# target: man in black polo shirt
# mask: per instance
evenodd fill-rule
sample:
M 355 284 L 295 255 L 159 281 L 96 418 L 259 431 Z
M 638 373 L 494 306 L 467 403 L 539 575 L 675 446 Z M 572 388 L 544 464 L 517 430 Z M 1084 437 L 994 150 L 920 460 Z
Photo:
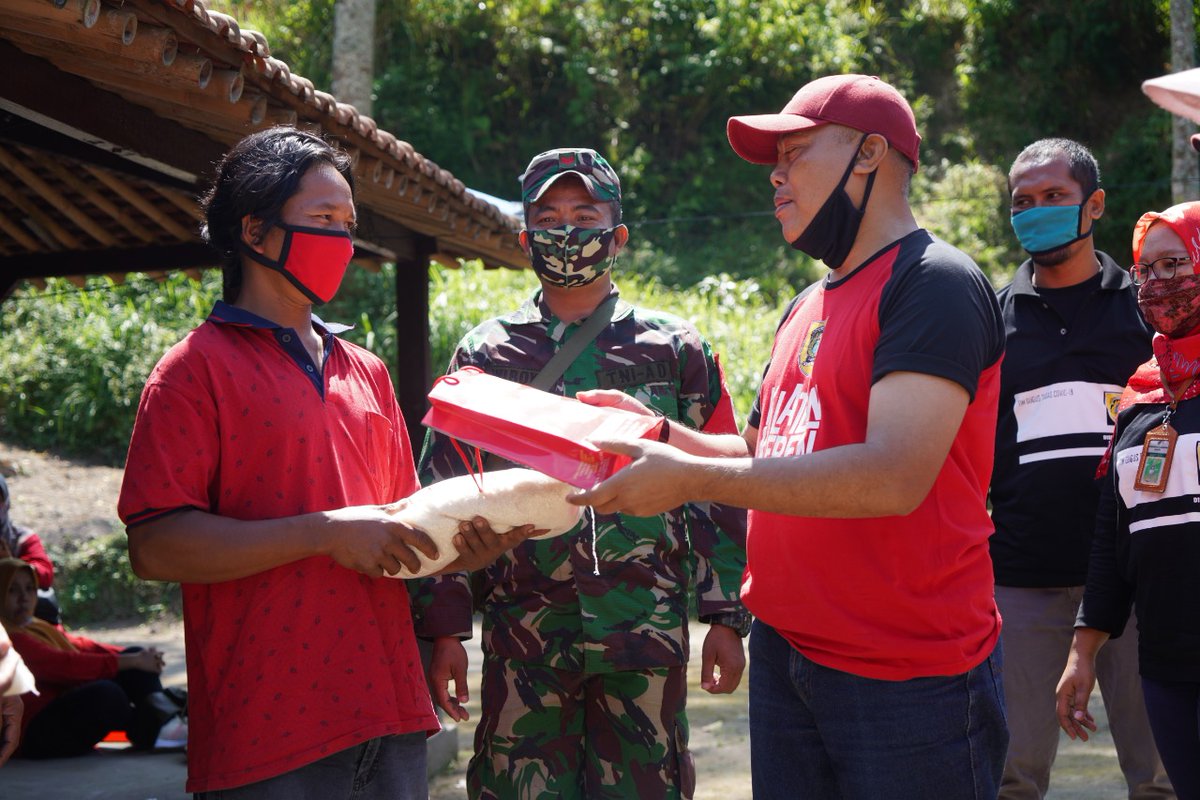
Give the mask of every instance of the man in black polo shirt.
M 1030 258 L 1019 266 L 1011 284 L 998 292 L 1007 334 L 1007 351 L 1002 367 L 994 470 L 991 489 L 995 530 L 990 542 L 996 582 L 996 599 L 1003 618 L 1004 686 L 1011 737 L 1000 796 L 1006 800 L 1044 797 L 1059 738 L 1053 700 L 1056 682 L 1066 662 L 1078 606 L 1082 596 L 1098 498 L 1094 472 L 1111 436 L 1117 399 L 1130 373 L 1150 355 L 1151 330 L 1138 311 L 1135 291 L 1124 268 L 1094 247 L 1093 226 L 1105 211 L 1097 161 L 1083 145 L 1066 139 L 1043 139 L 1024 148 L 1009 172 L 1013 229 Z M 1097 671 L 1119 760 L 1133 798 L 1174 797 L 1154 745 L 1146 718 L 1138 675 L 1136 627 L 1104 649 Z

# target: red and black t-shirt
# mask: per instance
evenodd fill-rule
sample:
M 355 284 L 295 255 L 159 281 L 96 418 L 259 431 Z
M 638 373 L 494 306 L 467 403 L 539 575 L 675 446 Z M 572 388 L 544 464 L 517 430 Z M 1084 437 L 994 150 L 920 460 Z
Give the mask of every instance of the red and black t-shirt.
M 747 607 L 816 663 L 867 677 L 891 680 L 962 673 L 982 662 L 992 650 L 1000 631 L 987 541 L 992 529 L 985 503 L 992 466 L 999 372 L 1005 335 L 994 293 L 981 272 L 965 254 L 920 229 L 891 244 L 842 281 L 817 283 L 799 296 L 784 316 L 750 421 L 758 430 L 757 457 L 792 457 L 865 441 L 871 387 L 892 371 L 916 372 L 944 378 L 962 385 L 972 398 L 947 458 L 927 498 L 908 516 L 866 519 L 820 519 L 750 511 L 744 598 Z

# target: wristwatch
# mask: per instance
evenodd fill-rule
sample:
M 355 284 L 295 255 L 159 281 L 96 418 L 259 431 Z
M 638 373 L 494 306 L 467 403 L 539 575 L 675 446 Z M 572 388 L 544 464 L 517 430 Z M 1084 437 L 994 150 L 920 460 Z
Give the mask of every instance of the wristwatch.
M 749 634 L 752 620 L 752 616 L 747 610 L 742 610 L 724 612 L 701 616 L 698 620 L 709 625 L 718 624 L 732 628 L 743 639 Z

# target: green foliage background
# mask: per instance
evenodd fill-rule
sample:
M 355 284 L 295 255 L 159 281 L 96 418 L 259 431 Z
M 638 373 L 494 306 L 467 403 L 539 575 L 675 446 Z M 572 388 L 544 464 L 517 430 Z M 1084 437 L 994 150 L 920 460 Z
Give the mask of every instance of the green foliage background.
M 107 535 L 89 539 L 67 540 L 51 550 L 50 554 L 56 565 L 55 587 L 58 601 L 68 627 L 111 619 L 143 618 L 183 613 L 179 584 L 139 580 L 131 571 L 128 554 L 128 539 L 124 531 L 115 531 Z
M 924 140 L 912 198 L 920 222 L 972 255 L 999 286 L 1022 258 L 1008 223 L 1006 169 L 1021 148 L 1038 137 L 1063 136 L 1083 141 L 1098 155 L 1108 196 L 1106 217 L 1097 228 L 1097 245 L 1120 261 L 1127 261 L 1131 226 L 1143 210 L 1170 205 L 1169 116 L 1141 95 L 1141 81 L 1169 71 L 1167 0 L 681 0 L 378 0 L 374 117 L 472 187 L 504 198 L 517 196 L 517 177 L 533 154 L 556 146 L 592 146 L 609 157 L 623 177 L 625 220 L 633 233 L 618 278 L 627 298 L 692 319 L 721 352 L 739 412 L 747 413 L 783 302 L 824 271 L 781 241 L 771 210 L 768 168 L 743 163 L 730 152 L 723 130 L 730 115 L 777 111 L 804 82 L 827 73 L 860 72 L 878 75 L 902 89 L 914 108 Z M 161 283 L 137 276 L 121 287 L 96 277 L 81 291 L 65 281 L 51 281 L 43 292 L 27 286 L 0 306 L 0 435 L 12 441 L 122 463 L 141 386 L 158 357 L 203 318 L 219 294 L 219 276 L 209 272 L 200 283 L 176 274 Z M 334 0 L 208 0 L 266 35 L 273 52 L 324 90 L 330 88 Z M 482 318 L 513 308 L 535 288 L 531 275 L 469 266 L 456 272 L 434 268 L 431 302 L 435 364 L 444 364 L 460 335 Z M 358 324 L 351 336 L 395 365 L 394 275 L 387 268 L 379 275 L 355 269 L 324 317 Z M 101 584 L 133 580 L 113 574 L 114 543 L 60 555 L 80 586 L 67 602 L 82 610 L 116 602 L 99 594 Z M 171 605 L 172 595 L 132 598 L 138 610 Z
M 94 457 L 114 465 L 122 465 L 140 393 L 148 374 L 164 352 L 204 319 L 221 292 L 219 271 L 208 271 L 199 283 L 177 273 L 160 282 L 139 275 L 121 286 L 101 277 L 91 279 L 82 291 L 65 280 L 51 280 L 44 291 L 29 288 L 0 306 L 0 425 L 6 439 L 28 446 Z M 787 296 L 764 289 L 755 279 L 735 280 L 726 275 L 709 276 L 686 290 L 671 290 L 654 278 L 623 272 L 618 278 L 625 299 L 693 320 L 721 354 L 735 405 L 743 415 L 750 409 L 758 375 L 768 356 L 771 337 Z M 436 369 L 448 363 L 454 347 L 463 334 L 488 317 L 514 309 L 537 288 L 531 271 L 487 270 L 474 262 L 458 270 L 434 270 L 431 279 L 431 350 Z M 352 267 L 337 298 L 318 312 L 325 319 L 356 324 L 344 337 L 377 353 L 397 374 L 394 289 L 394 266 L 388 265 L 379 274 Z
M 1037 138 L 1066 135 L 1090 145 L 1100 161 L 1109 195 L 1107 218 L 1097 231 L 1098 245 L 1121 261 L 1127 258 L 1131 226 L 1143 210 L 1169 205 L 1169 117 L 1141 94 L 1140 82 L 1169 70 L 1167 0 L 825 0 L 378 0 L 374 117 L 474 188 L 502 197 L 517 196 L 517 176 L 534 153 L 557 146 L 589 145 L 606 154 L 621 173 L 638 268 L 674 284 L 689 284 L 719 272 L 800 286 L 816 274 L 810 261 L 781 242 L 772 215 L 766 169 L 739 161 L 725 143 L 725 122 L 730 115 L 777 111 L 800 85 L 824 73 L 874 73 L 900 87 L 913 104 L 924 141 L 916 186 L 919 217 L 930 223 L 971 216 L 935 231 L 968 250 L 999 283 L 1021 258 L 1008 225 L 1003 175 L 1020 149 Z M 333 0 L 227 0 L 222 4 L 266 33 L 275 51 L 322 87 L 330 85 Z
M 824 271 L 781 241 L 771 210 L 767 168 L 746 164 L 731 154 L 723 132 L 729 115 L 777 110 L 802 83 L 825 73 L 854 71 L 877 74 L 901 88 L 914 107 L 925 140 L 912 198 L 920 221 L 973 256 L 999 286 L 1022 258 L 1008 224 L 1005 173 L 1013 157 L 1029 140 L 1052 135 L 1081 139 L 1097 152 L 1108 192 L 1108 213 L 1096 230 L 1099 247 L 1127 260 L 1129 231 L 1140 212 L 1169 205 L 1168 116 L 1141 95 L 1140 81 L 1167 70 L 1167 0 L 875 0 L 475 0 L 378 0 L 374 114 L 382 124 L 474 187 L 499 196 L 516 196 L 517 176 L 533 153 L 555 146 L 588 145 L 607 153 L 622 175 L 631 242 L 621 267 L 626 293 L 694 320 L 721 348 L 744 413 L 780 303 Z M 95 278 L 83 292 L 56 281 L 44 292 L 24 290 L 0 307 L 0 421 L 7 436 L 120 462 L 142 382 L 160 353 L 203 317 L 219 290 L 211 274 L 198 284 L 177 276 L 161 283 L 139 278 L 120 288 Z M 326 89 L 330 84 L 334 0 L 209 0 L 265 33 L 275 54 Z M 462 332 L 480 318 L 512 307 L 533 288 L 528 274 L 434 271 L 434 346 L 439 364 Z M 327 314 L 359 323 L 355 336 L 394 364 L 394 313 L 390 275 L 358 273 Z

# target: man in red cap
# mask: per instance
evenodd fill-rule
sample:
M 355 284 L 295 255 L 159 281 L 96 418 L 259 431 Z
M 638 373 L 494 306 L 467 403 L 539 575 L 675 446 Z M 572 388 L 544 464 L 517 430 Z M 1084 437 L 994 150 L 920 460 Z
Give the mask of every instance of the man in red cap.
M 750 716 L 754 797 L 761 798 L 995 798 L 1007 743 L 998 643 L 1001 621 L 994 602 L 986 493 L 991 471 L 1004 331 L 994 293 L 971 258 L 918 227 L 908 204 L 908 184 L 917 166 L 920 140 L 911 109 L 896 89 L 871 76 L 845 75 L 822 78 L 803 86 L 779 114 L 733 117 L 727 133 L 734 151 L 750 162 L 770 164 L 776 214 L 786 240 L 831 268 L 829 275 L 800 294 L 786 310 L 754 408 L 742 437 L 703 435 L 671 425 L 667 443 L 604 442 L 603 447 L 635 458 L 628 468 L 575 499 L 602 512 L 652 513 L 696 497 L 751 508 L 742 599 L 756 617 L 751 637 Z M 632 403 L 597 394 L 590 400 L 631 408 Z

